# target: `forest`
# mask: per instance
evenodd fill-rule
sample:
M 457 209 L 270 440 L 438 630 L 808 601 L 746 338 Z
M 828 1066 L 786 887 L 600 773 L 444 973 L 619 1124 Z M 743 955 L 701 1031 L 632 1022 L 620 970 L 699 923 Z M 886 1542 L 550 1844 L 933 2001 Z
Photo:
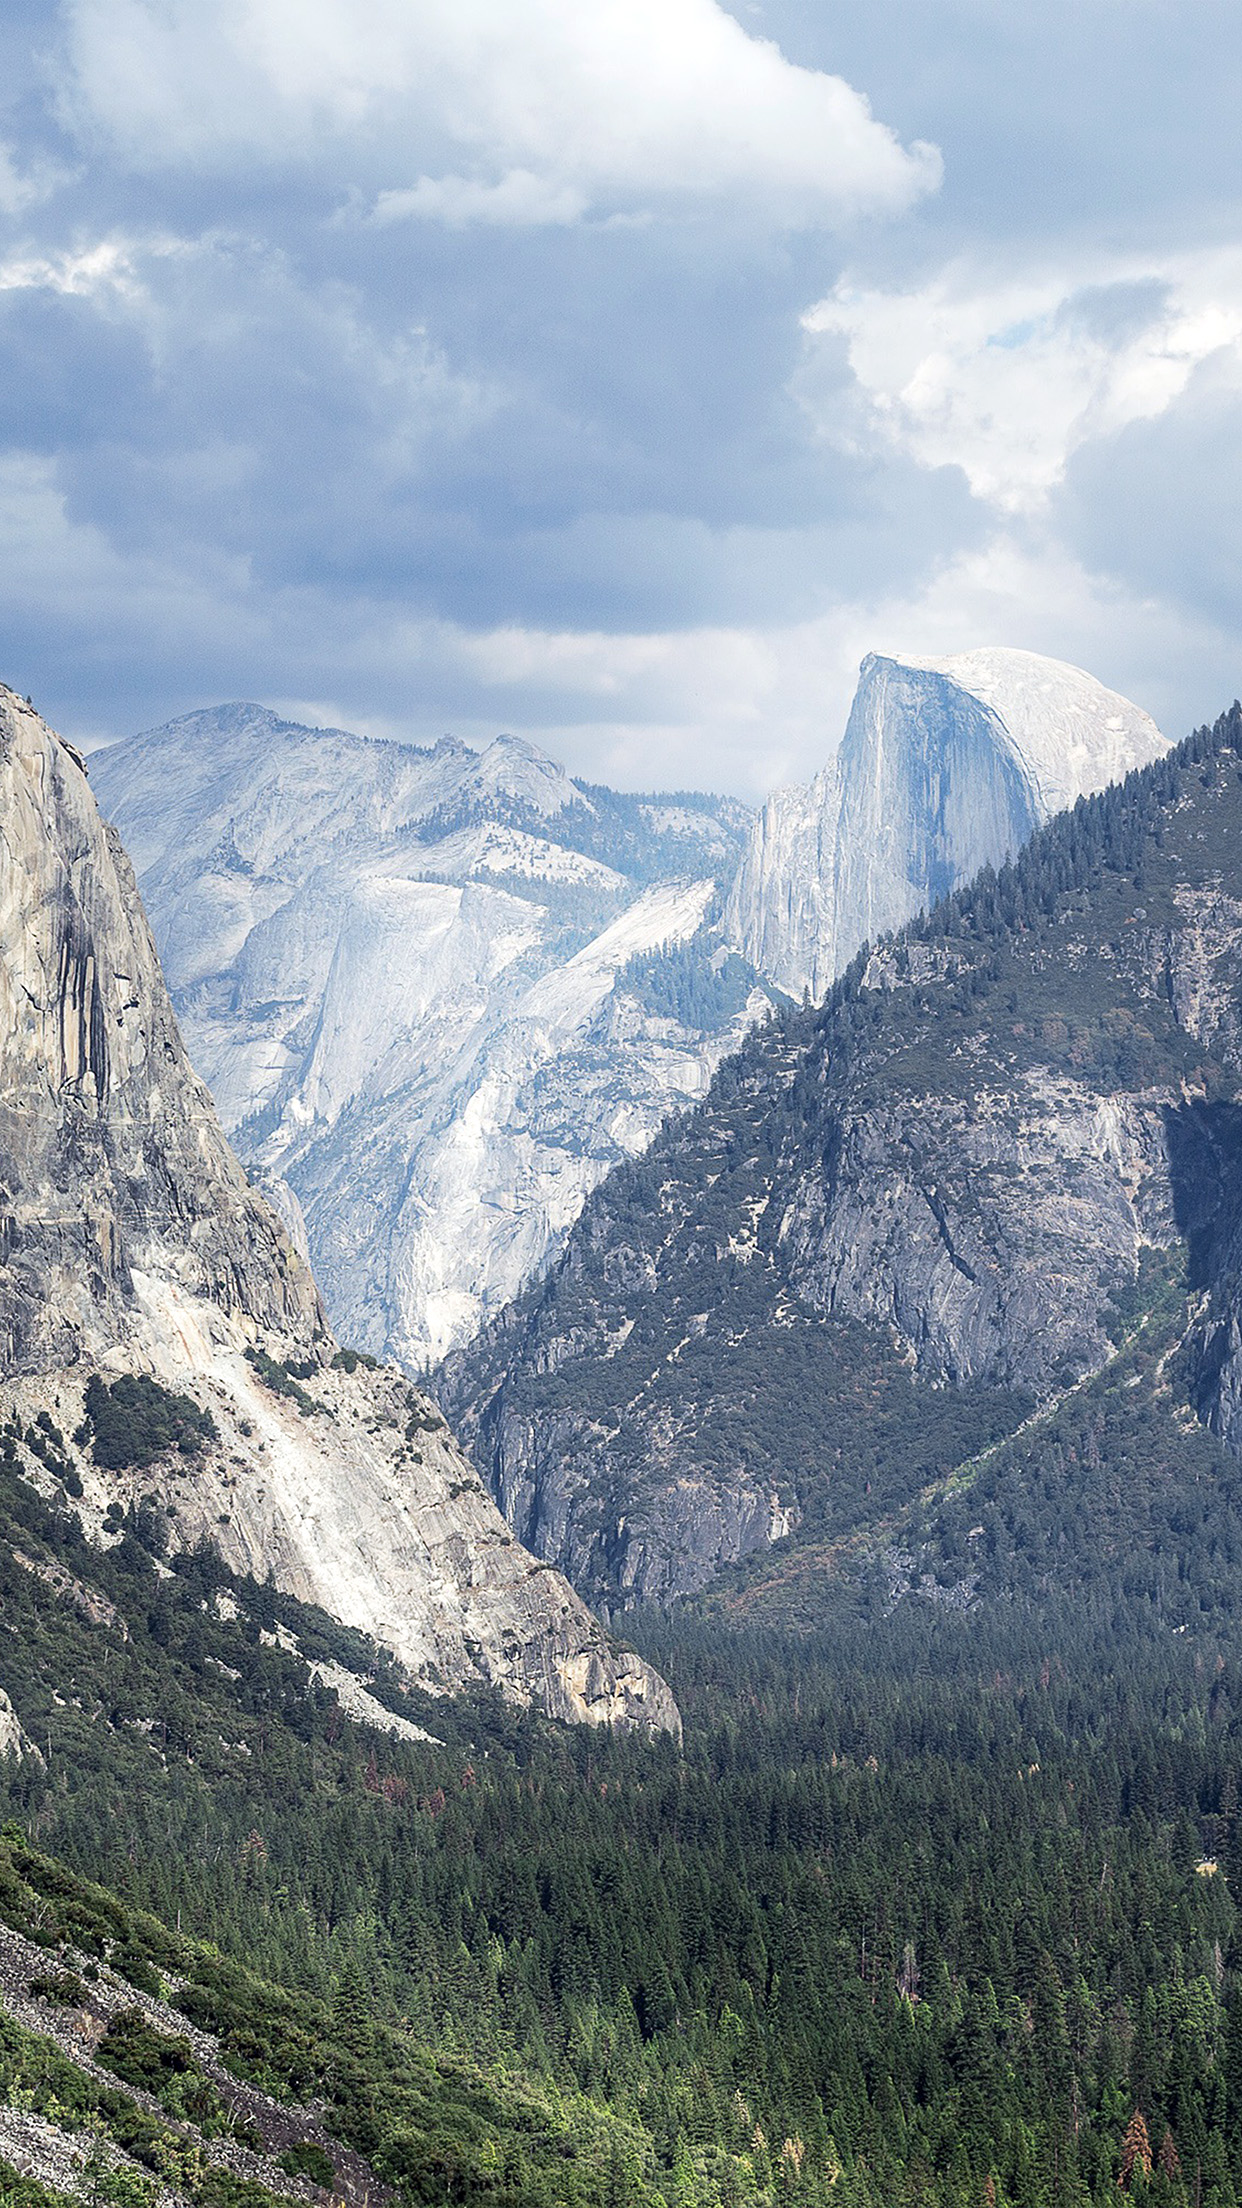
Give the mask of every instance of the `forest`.
M 809 1319 L 741 1345 L 741 1407 L 713 1402 L 711 1362 L 689 1380 L 707 1440 L 750 1418 L 749 1444 L 798 1458 L 799 1536 L 723 1573 L 696 1599 L 627 1614 L 623 1629 L 672 1684 L 686 1721 L 683 1744 L 561 1728 L 485 1694 L 450 1704 L 415 1693 L 374 1647 L 272 1587 L 234 1577 L 209 1547 L 174 1555 L 158 1508 L 117 1509 L 108 1550 L 88 1546 L 71 1506 L 78 1451 L 198 1446 L 183 1404 L 98 1395 L 84 1432 L 66 1440 L 47 1414 L 10 1421 L 0 1440 L 0 1634 L 11 1697 L 38 1755 L 0 1763 L 0 1920 L 38 1942 L 49 1988 L 104 1965 L 217 2038 L 221 2060 L 366 2161 L 385 2199 L 509 2208 L 827 2208 L 1101 2208 L 1125 2192 L 1161 2208 L 1242 2208 L 1242 1470 L 1196 1414 L 1196 1375 L 1181 1351 L 1202 1299 L 1205 1251 L 1191 1240 L 1151 1253 L 1107 1309 L 1113 1355 L 1039 1403 L 1015 1391 L 927 1389 L 860 1329 Z M 1101 928 L 1172 905 L 1190 838 L 1200 867 L 1225 864 L 1237 803 L 1241 723 L 1235 715 L 1126 787 L 1083 804 L 1010 868 L 942 906 L 885 954 L 948 946 L 952 1017 L 1004 1019 L 1015 1055 L 1031 1049 L 1040 991 L 1056 992 L 1059 1023 L 1037 1039 L 1103 1081 L 1130 1081 L 1192 1049 L 1159 1005 L 1138 1020 L 1086 968 L 1071 990 L 1031 952 L 1088 893 Z M 816 1107 L 802 1044 L 867 1080 L 957 1078 L 942 994 L 922 1000 L 916 960 L 896 987 L 867 987 L 861 961 L 821 1012 L 791 1014 L 775 1031 L 790 1119 Z M 155 2199 L 170 2124 L 206 2086 L 132 2022 L 112 2052 L 156 2089 L 156 2133 L 62 2072 L 38 2033 L 7 2030 L 0 2066 L 8 2101 L 130 2137 Z M 353 1723 L 311 1665 L 341 1661 L 431 1737 L 414 1741 Z M 725 1075 L 715 1109 L 749 1111 L 748 1071 L 769 1033 Z M 748 1389 L 774 1374 L 789 1416 L 766 1424 L 747 1409 Z M 201 2208 L 269 2208 L 277 2195 L 232 2197 L 198 2172 Z M 609 1200 L 644 1216 L 645 1164 L 616 1176 Z M 27 2179 L 0 2180 L 8 2208 L 47 2208 Z M 739 1184 L 764 1165 L 744 1131 L 731 1166 Z M 1228 1170 L 1237 1133 L 1228 1114 L 1212 1125 Z M 1227 1088 L 1224 1061 L 1207 1064 L 1209 1103 Z M 647 985 L 681 986 L 656 958 Z
M 283 2092 L 327 2094 L 334 2126 L 409 2198 L 542 2208 L 589 2199 L 702 2208 L 765 2202 L 1095 2204 L 1140 2186 L 1154 2200 L 1232 2208 L 1242 2196 L 1242 1952 L 1234 1894 L 1242 1872 L 1242 1671 L 1234 1626 L 1242 1601 L 1242 1523 L 1236 1471 L 1124 1357 L 1109 1377 L 989 1456 L 973 1491 L 929 1494 L 886 1539 L 829 1559 L 804 1550 L 794 1586 L 741 1569 L 700 1602 L 630 1621 L 682 1700 L 685 1749 L 561 1729 L 486 1698 L 457 1706 L 412 1699 L 392 1676 L 376 1688 L 439 1738 L 410 1744 L 354 1727 L 290 1648 L 374 1664 L 375 1651 L 271 1589 L 232 1580 L 208 1551 L 161 1568 L 161 1527 L 135 1514 L 108 1555 L 86 1550 L 72 1518 L 36 1495 L 25 1441 L 10 1434 L 3 1474 L 3 1623 L 16 1700 L 45 1760 L 4 1766 L 10 1838 L 109 1885 L 128 1921 L 108 1950 L 126 1966 L 170 1972 L 169 1941 L 213 1943 L 183 1961 L 190 2015 Z M 1148 1371 L 1141 1330 L 1176 1331 L 1180 1288 L 1158 1280 L 1132 1332 L 1132 1357 Z M 301 2017 L 285 2069 L 272 2001 Z M 343 2067 L 333 2032 L 363 2038 Z M 133 1930 L 146 1909 L 164 1930 Z

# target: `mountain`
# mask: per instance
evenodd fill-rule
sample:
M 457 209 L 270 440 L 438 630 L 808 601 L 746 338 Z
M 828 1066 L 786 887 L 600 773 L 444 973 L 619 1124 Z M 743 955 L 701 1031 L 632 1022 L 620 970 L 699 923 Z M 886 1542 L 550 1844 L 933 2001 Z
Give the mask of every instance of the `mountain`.
M 483 1680 L 565 1717 L 672 1726 L 677 1716 L 663 1683 L 634 1657 L 614 1655 L 569 1587 L 519 1549 L 434 1411 L 398 1374 L 336 1349 L 307 1266 L 234 1158 L 182 1044 L 128 861 L 116 835 L 101 822 L 81 761 L 16 695 L 0 690 L 0 816 L 5 848 L 0 909 L 0 1403 L 4 1457 L 77 1517 L 99 1544 L 118 1540 L 127 1510 L 162 1513 L 177 1551 L 211 1540 L 232 1568 L 266 1578 L 389 1646 L 422 1685 L 446 1691 Z
M 643 1653 L 675 1686 L 686 1732 L 552 1726 L 510 1691 L 431 1700 L 355 1631 L 183 1535 L 168 1505 L 206 1479 L 227 1423 L 229 1476 L 249 1489 L 256 1438 L 185 1362 L 176 1393 L 133 1356 L 143 1312 L 141 1171 L 152 1179 L 147 1281 L 181 1268 L 179 1318 L 193 1305 L 290 1420 L 286 1467 L 338 1377 L 359 1382 L 383 1447 L 384 1378 L 320 1337 L 304 1271 L 244 1181 L 206 1197 L 228 1154 L 208 1112 L 167 1169 L 194 1090 L 165 1002 L 130 1002 L 147 938 L 114 843 L 103 843 L 75 764 L 31 718 L 23 786 L 64 866 L 32 864 L 37 838 L 7 791 L 3 986 L 62 1055 L 31 1077 L 12 1026 L 3 1092 L 39 1180 L 8 1174 L 8 1247 L 29 1259 L 6 1310 L 27 1366 L 0 1390 L 0 2191 L 8 2208 L 360 2208 L 475 2201 L 497 2208 L 980 2208 L 1103 2208 L 1134 2192 L 1174 2208 L 1242 2205 L 1242 1663 L 1242 1467 L 1237 1430 L 1242 709 L 1159 765 L 1054 823 L 1021 856 L 851 968 L 820 1013 L 791 1014 L 722 1070 L 707 1106 L 598 1189 L 545 1292 L 555 1373 L 516 1376 L 553 1480 L 565 1442 L 548 1413 L 592 1414 L 570 1470 L 600 1471 L 599 1432 L 628 1417 L 638 1545 L 618 1515 L 605 1559 L 656 1571 L 660 1507 L 726 1495 L 730 1477 L 781 1482 L 790 1531 L 716 1574 L 706 1595 L 631 1618 Z M 41 1360 L 39 1294 L 69 1347 L 97 1323 L 113 1362 L 79 1358 L 84 1431 L 65 1436 Z M 838 1199 L 868 1224 L 877 1313 L 828 1315 Z M 117 1236 L 84 1284 L 80 1215 L 118 1214 Z M 673 1005 L 703 980 L 661 953 L 643 979 Z M 435 1413 L 403 1389 L 416 1450 L 429 1450 Z M 263 1334 L 245 1316 L 266 1281 L 281 1319 Z M 113 864 L 134 940 L 123 946 L 103 863 Z
M 850 1541 L 979 1460 L 1108 1365 L 1129 1325 L 1166 1292 L 1170 1266 L 1189 1266 L 1180 1369 L 1185 1406 L 1242 1455 L 1242 709 L 1057 819 L 997 875 L 992 869 L 850 965 L 820 1011 L 790 1015 L 753 1035 L 717 1076 L 706 1103 L 596 1190 L 554 1270 L 443 1375 L 442 1395 L 514 1529 L 605 1605 L 666 1598 L 705 1585 L 722 1564 L 785 1540 Z
M 616 1160 L 641 1152 L 668 1111 L 701 1098 L 715 1067 L 772 1000 L 755 975 L 704 930 L 733 871 L 748 817 L 738 804 L 701 795 L 639 799 L 576 783 L 534 746 L 501 736 L 482 755 L 447 738 L 429 751 L 297 726 L 255 706 L 230 706 L 190 716 L 92 756 L 92 781 L 133 856 L 189 1051 L 240 1153 L 310 1254 L 335 1323 L 348 1340 L 419 1370 L 504 1306 L 562 1243 L 588 1192 Z
M 818 997 L 857 948 L 1021 843 L 1060 806 L 1160 753 L 1165 741 L 1145 714 L 1079 671 L 1027 653 L 993 650 L 939 662 L 866 659 L 840 755 L 805 791 L 778 792 L 753 825 L 739 805 L 700 794 L 635 798 L 576 782 L 534 746 L 501 736 L 482 755 L 447 738 L 429 751 L 298 726 L 245 704 L 195 714 L 96 754 L 91 768 L 101 800 L 132 850 L 188 1048 L 239 1151 L 312 1261 L 334 1322 L 349 1340 L 418 1372 L 467 1342 L 555 1258 L 590 1192 L 614 1163 L 641 1155 L 667 1115 L 700 1101 L 717 1066 L 781 995 Z
M 999 865 L 1058 811 L 1160 755 L 1168 745 L 1148 715 L 1079 669 L 1028 652 L 993 647 L 950 658 L 921 660 L 867 655 L 838 757 L 806 787 L 778 790 L 756 820 L 729 897 L 724 937 L 787 995 L 819 1001 L 860 945 L 894 929 L 990 864 Z

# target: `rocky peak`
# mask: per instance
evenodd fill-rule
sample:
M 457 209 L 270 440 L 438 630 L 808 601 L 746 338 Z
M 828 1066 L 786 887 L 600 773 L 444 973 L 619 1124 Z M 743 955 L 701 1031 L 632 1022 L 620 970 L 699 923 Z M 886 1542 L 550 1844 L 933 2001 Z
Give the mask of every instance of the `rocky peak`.
M 310 1274 L 228 1150 L 204 1086 L 186 1061 L 128 860 L 115 833 L 104 828 L 77 756 L 14 693 L 0 689 L 0 834 L 5 854 L 0 886 L 0 1178 L 5 1262 L 0 1278 L 0 1369 L 13 1372 L 100 1354 L 127 1332 L 133 1318 L 133 1272 L 164 1273 L 238 1322 L 309 1341 L 324 1324 Z
M 1234 1453 L 1242 1455 L 1242 778 L 1242 707 L 1207 731 L 1047 825 L 1000 874 L 989 871 L 850 965 L 820 1011 L 791 1012 L 751 1036 L 697 1109 L 593 1193 L 558 1265 L 441 1372 L 440 1392 L 516 1530 L 605 1605 L 662 1598 L 702 1588 L 717 1567 L 796 1534 L 832 1543 L 885 1524 L 888 1511 L 975 1463 L 997 1440 L 1107 1367 L 1134 1323 L 1187 1268 L 1194 1293 L 1177 1384 Z
M 668 1689 L 639 1659 L 613 1654 L 596 1623 L 557 1573 L 537 1564 L 514 1540 L 436 1412 L 398 1374 L 337 1353 L 307 1266 L 228 1148 L 206 1088 L 189 1067 L 129 863 L 114 830 L 103 825 L 79 760 L 13 692 L 0 690 L 0 1417 L 30 1425 L 42 1411 L 65 1434 L 82 1426 L 89 1382 L 130 1375 L 193 1398 L 211 1438 L 189 1459 L 174 1449 L 140 1470 L 104 1472 L 84 1456 L 77 1472 L 85 1530 L 105 1539 L 109 1508 L 154 1495 L 167 1506 L 178 1544 L 214 1539 L 232 1568 L 265 1577 L 392 1647 L 411 1672 L 434 1691 L 485 1681 L 559 1716 L 668 1729 L 678 1722 Z
M 579 788 L 560 765 L 525 739 L 501 735 L 481 753 L 447 738 L 429 751 L 294 726 L 256 708 L 231 706 L 186 718 L 95 755 L 91 768 L 103 805 L 141 854 L 141 882 L 187 1044 L 232 1138 L 308 1247 L 329 1308 L 351 1341 L 419 1369 L 509 1300 L 562 1240 L 586 1193 L 617 1158 L 643 1148 L 667 1112 L 702 1094 L 715 1066 L 770 998 L 732 966 L 723 986 L 705 923 L 717 886 L 730 878 L 747 819 L 736 804 L 683 793 L 661 800 Z
M 1147 713 L 1079 668 L 1038 654 L 1014 648 L 986 647 L 958 655 L 923 660 L 904 658 L 902 666 L 943 678 L 990 710 L 1038 805 L 1042 821 L 1071 805 L 1078 797 L 1114 782 L 1168 750 L 1168 743 Z
M 468 781 L 481 800 L 503 796 L 523 803 L 539 814 L 552 817 L 573 805 L 594 810 L 560 763 L 530 741 L 501 734 L 478 756 L 472 770 L 468 770 Z
M 1169 746 L 1148 715 L 1080 669 L 1024 651 L 992 647 L 943 660 L 866 656 L 838 757 L 808 788 L 776 792 L 755 826 L 730 898 L 725 923 L 727 938 L 787 993 L 819 1001 L 862 942 L 894 929 L 990 863 L 998 864 L 1059 810 L 1161 755 Z

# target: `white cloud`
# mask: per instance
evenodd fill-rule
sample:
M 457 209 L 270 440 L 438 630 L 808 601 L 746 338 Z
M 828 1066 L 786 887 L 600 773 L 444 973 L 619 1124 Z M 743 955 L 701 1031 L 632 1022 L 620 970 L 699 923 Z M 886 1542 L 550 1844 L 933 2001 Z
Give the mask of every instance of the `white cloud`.
M 905 208 L 939 181 L 939 155 L 925 144 L 906 150 L 842 78 L 791 64 L 773 43 L 749 35 L 713 0 L 371 0 L 70 0 L 71 113 L 81 127 L 103 133 L 137 166 L 303 160 L 377 199 L 380 214 L 513 224 L 725 199 L 769 220 L 804 225 Z
M 898 294 L 864 290 L 844 281 L 803 318 L 811 337 L 844 338 L 863 404 L 864 435 L 929 467 L 960 466 L 976 496 L 1006 513 L 1038 512 L 1078 448 L 1136 421 L 1158 417 L 1179 399 L 1198 364 L 1223 349 L 1242 354 L 1242 255 L 1218 253 L 1172 259 L 1116 260 L 1057 274 L 1019 274 L 1000 280 L 956 266 L 916 290 Z M 843 425 L 834 406 L 821 419 L 825 433 L 840 438 Z
M 68 296 L 99 298 L 110 293 L 135 298 L 140 289 L 135 273 L 135 251 L 132 241 L 114 236 L 80 248 L 43 255 L 33 252 L 17 252 L 0 263 L 0 290 L 49 290 Z
M 1237 688 L 1235 638 L 1213 623 L 1093 575 L 1055 543 L 1002 528 L 984 548 L 946 560 L 920 589 L 847 601 L 810 620 L 767 628 L 725 627 L 630 635 L 506 627 L 474 634 L 444 624 L 420 634 L 420 650 L 458 673 L 463 697 L 473 692 L 479 719 L 457 731 L 484 737 L 500 725 L 520 727 L 579 771 L 624 786 L 712 786 L 759 802 L 774 786 L 814 775 L 840 743 L 863 654 L 874 651 L 923 656 L 960 652 L 986 644 L 1015 645 L 1083 665 L 1151 712 L 1173 737 L 1224 707 Z
M 844 729 L 861 659 L 868 650 L 929 657 L 992 644 L 1017 645 L 1085 666 L 1154 714 L 1173 736 L 1225 706 L 1236 685 L 1234 640 L 1209 622 L 1095 578 L 1063 550 L 1001 531 L 984 549 L 946 561 L 920 590 L 847 601 L 810 620 L 770 628 L 715 626 L 680 631 L 620 634 L 511 625 L 475 632 L 448 622 L 380 620 L 359 632 L 356 676 L 373 699 L 379 677 L 389 696 L 443 684 L 461 701 L 453 714 L 370 713 L 368 732 L 427 742 L 444 729 L 483 743 L 502 727 L 528 734 L 579 773 L 624 787 L 710 786 L 759 802 L 778 784 L 811 777 L 835 751 Z M 317 701 L 298 696 L 301 717 L 359 726 L 359 711 L 337 687 Z
M 103 640 L 117 672 L 143 666 L 143 703 L 122 707 L 110 726 L 64 714 L 65 733 L 92 741 L 228 695 L 253 695 L 300 718 L 428 743 L 446 730 L 483 743 L 504 727 L 538 740 L 576 772 L 626 787 L 712 786 L 759 802 L 775 785 L 812 776 L 838 746 L 863 653 L 940 654 L 992 643 L 1017 645 L 1080 663 L 1148 709 L 1173 737 L 1222 708 L 1237 688 L 1235 638 L 1210 622 L 1094 578 L 1059 548 L 1002 530 L 985 549 L 945 562 L 921 590 L 855 599 L 809 620 L 769 628 L 730 626 L 629 634 L 510 625 L 480 631 L 357 599 L 347 608 L 315 589 L 264 591 L 241 558 L 172 559 L 126 552 L 72 514 L 52 462 L 33 456 L 0 457 L 0 549 L 10 621 L 57 633 L 56 682 L 79 660 L 96 674 Z M 12 661 L 0 674 L 21 690 L 43 687 L 30 662 Z
M 48 199 L 61 186 L 71 180 L 72 171 L 45 159 L 37 160 L 25 169 L 20 167 L 12 148 L 0 140 L 0 215 L 11 216 L 22 213 Z
M 587 212 L 588 202 L 581 189 L 537 176 L 527 169 L 513 169 L 492 185 L 453 174 L 441 178 L 421 177 L 414 187 L 382 191 L 375 202 L 374 219 L 382 223 L 411 219 L 438 219 L 455 228 L 477 223 L 503 227 L 525 227 L 575 224 Z

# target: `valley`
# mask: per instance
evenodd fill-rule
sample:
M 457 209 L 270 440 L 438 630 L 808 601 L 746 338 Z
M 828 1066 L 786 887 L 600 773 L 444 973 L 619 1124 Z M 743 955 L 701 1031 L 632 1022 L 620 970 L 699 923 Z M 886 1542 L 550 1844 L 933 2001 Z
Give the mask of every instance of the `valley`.
M 8 919 L 0 1544 L 0 2195 L 14 2208 L 274 2208 L 477 2202 L 496 2208 L 1097 2207 L 1141 2186 L 1170 2208 L 1234 2208 L 1242 2194 L 1242 1983 L 1235 1890 L 1242 1873 L 1242 1495 L 1237 1412 L 1240 710 L 1090 796 L 849 960 L 817 1003 L 767 982 L 763 1020 L 738 1011 L 763 977 L 728 946 L 716 878 L 685 943 L 601 931 L 523 986 L 568 1035 L 626 979 L 666 1023 L 741 1021 L 705 1092 L 601 1176 L 525 1288 L 420 1384 L 330 1328 L 298 1241 L 235 1162 L 188 1059 L 115 834 L 102 828 L 75 757 L 12 697 L 4 701 Z M 682 911 L 677 883 L 639 887 L 625 912 Z

